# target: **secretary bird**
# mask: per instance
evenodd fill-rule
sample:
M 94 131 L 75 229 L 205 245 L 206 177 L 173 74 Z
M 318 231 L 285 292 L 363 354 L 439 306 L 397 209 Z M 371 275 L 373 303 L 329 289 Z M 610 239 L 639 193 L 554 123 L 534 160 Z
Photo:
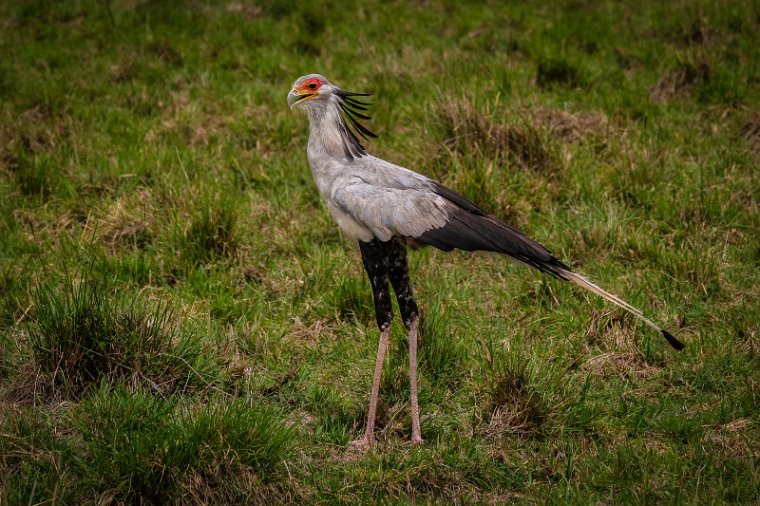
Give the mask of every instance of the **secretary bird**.
M 299 107 L 308 113 L 310 129 L 307 151 L 310 167 L 319 192 L 331 214 L 343 232 L 358 243 L 363 263 L 372 287 L 377 324 L 381 333 L 374 372 L 365 435 L 351 444 L 367 448 L 374 443 L 374 427 L 382 368 L 388 346 L 393 315 L 389 284 L 393 287 L 405 327 L 408 331 L 410 395 L 412 424 L 411 444 L 422 443 L 417 392 L 417 341 L 419 314 L 408 272 L 406 250 L 408 246 L 432 246 L 442 250 L 487 251 L 501 253 L 559 279 L 571 282 L 598 295 L 632 314 L 663 335 L 670 345 L 680 351 L 685 345 L 647 318 L 637 309 L 574 272 L 539 243 L 485 211 L 458 193 L 427 177 L 368 154 L 358 138 L 377 137 L 358 121 L 371 119 L 365 114 L 368 104 L 360 99 L 372 94 L 346 92 L 316 73 L 297 78 L 288 96 L 290 108 Z

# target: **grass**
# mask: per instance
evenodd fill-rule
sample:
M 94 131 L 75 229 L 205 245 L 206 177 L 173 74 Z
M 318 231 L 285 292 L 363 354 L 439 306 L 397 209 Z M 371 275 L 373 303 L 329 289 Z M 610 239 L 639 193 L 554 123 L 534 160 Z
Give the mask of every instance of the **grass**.
M 116 295 L 109 293 L 103 282 L 85 276 L 76 287 L 70 282 L 61 293 L 43 285 L 32 294 L 32 305 L 36 308 L 26 341 L 31 353 L 31 360 L 38 368 L 38 383 L 47 384 L 53 393 L 76 398 L 104 378 L 117 379 L 130 385 L 149 384 L 160 393 L 191 389 L 198 384 L 205 385 L 205 378 L 219 375 L 212 361 L 205 356 L 202 341 L 190 333 L 177 331 L 171 324 L 171 314 L 165 305 L 150 309 L 142 308 L 138 299 L 122 304 Z
M 613 2 L 476 3 L 212 2 L 52 1 L 5 1 L 0 8 L 0 401 L 0 504 L 147 503 L 597 503 L 755 503 L 760 501 L 760 312 L 757 308 L 760 258 L 760 157 L 758 7 L 751 2 L 645 2 L 635 7 Z M 342 237 L 320 201 L 306 162 L 307 120 L 288 109 L 284 99 L 295 77 L 318 71 L 348 90 L 374 92 L 372 152 L 436 178 L 539 239 L 566 262 L 651 315 L 688 344 L 680 354 L 632 318 L 597 299 L 491 255 L 420 250 L 409 255 L 417 297 L 424 312 L 419 353 L 422 432 L 427 445 L 411 448 L 405 333 L 397 321 L 381 388 L 376 451 L 361 455 L 346 446 L 362 432 L 377 342 L 371 293 L 355 247 Z

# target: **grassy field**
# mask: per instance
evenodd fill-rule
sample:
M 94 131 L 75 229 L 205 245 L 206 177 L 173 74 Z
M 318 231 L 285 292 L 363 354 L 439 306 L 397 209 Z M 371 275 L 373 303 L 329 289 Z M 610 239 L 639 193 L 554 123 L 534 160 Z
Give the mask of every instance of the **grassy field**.
M 760 6 L 752 1 L 542 2 L 297 2 L 43 1 L 11 0 L 0 5 L 0 504 L 461 502 L 466 503 L 760 503 Z M 375 92 L 372 127 L 381 137 L 368 150 L 442 181 L 532 235 L 576 269 L 639 307 L 688 344 L 683 353 L 674 352 L 659 335 L 601 300 L 493 255 L 418 251 L 411 255 L 413 279 L 425 316 L 420 344 L 423 447 L 408 447 L 410 428 L 404 330 L 396 323 L 381 390 L 378 447 L 366 455 L 346 447 L 363 429 L 378 335 L 369 287 L 355 245 L 340 234 L 317 195 L 306 160 L 307 119 L 287 108 L 286 96 L 295 77 L 317 71 L 347 90 Z

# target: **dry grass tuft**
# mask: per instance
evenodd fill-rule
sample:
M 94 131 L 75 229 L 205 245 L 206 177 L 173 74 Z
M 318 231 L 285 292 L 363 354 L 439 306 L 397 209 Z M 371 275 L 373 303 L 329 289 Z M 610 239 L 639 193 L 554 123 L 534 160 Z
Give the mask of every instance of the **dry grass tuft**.
M 603 349 L 619 352 L 624 349 L 626 353 L 636 353 L 635 343 L 633 337 L 636 331 L 636 323 L 635 319 L 621 310 L 614 308 L 609 308 L 600 312 L 592 311 L 588 334 L 590 339 L 597 341 L 597 344 Z
M 331 340 L 336 339 L 335 325 L 330 323 L 326 320 L 321 319 L 313 322 L 307 325 L 300 318 L 296 317 L 293 326 L 285 336 L 285 339 L 291 340 L 300 344 L 304 344 L 308 347 L 312 347 L 318 344 L 324 338 Z
M 709 426 L 705 426 L 705 438 L 709 441 L 721 447 L 733 458 L 747 460 L 755 460 L 760 458 L 760 441 L 752 431 L 754 424 L 751 419 L 745 418 L 741 418 L 728 423 Z
M 48 105 L 38 104 L 24 111 L 11 121 L 6 122 L 14 127 L 0 130 L 0 152 L 4 157 L 9 152 L 17 154 L 22 153 L 33 154 L 60 147 L 63 142 L 70 134 L 72 129 L 70 116 L 56 116 Z
M 647 378 L 659 372 L 662 368 L 646 363 L 641 356 L 631 352 L 612 352 L 595 356 L 588 360 L 582 367 L 584 371 L 590 374 L 606 378 L 614 377 L 627 378 L 632 374 L 641 378 Z
M 655 103 L 663 104 L 679 96 L 686 94 L 695 85 L 708 79 L 711 74 L 711 67 L 705 59 L 701 58 L 696 62 L 680 63 L 676 68 L 664 74 L 650 90 L 650 100 Z
M 752 112 L 749 118 L 744 123 L 742 127 L 742 132 L 743 136 L 750 144 L 752 150 L 755 155 L 760 156 L 760 111 L 756 111 Z
M 127 248 L 141 249 L 150 243 L 153 238 L 153 230 L 155 215 L 151 190 L 142 188 L 135 191 L 132 195 L 122 197 L 115 201 L 108 210 L 105 216 L 95 224 L 88 225 L 97 227 L 102 243 L 112 252 Z
M 674 27 L 669 25 L 668 30 L 663 33 L 664 37 L 683 47 L 698 46 L 705 48 L 709 46 L 716 34 L 714 29 L 709 26 L 709 20 L 705 14 L 702 12 L 697 15 L 689 22 L 685 20 Z
M 510 434 L 525 435 L 537 432 L 546 418 L 546 414 L 541 396 L 529 383 L 525 362 L 521 365 L 512 366 L 496 372 L 493 378 L 488 398 L 488 410 L 490 417 L 484 431 L 486 438 L 497 439 Z
M 230 13 L 239 15 L 244 17 L 248 19 L 252 19 L 260 17 L 263 11 L 262 7 L 253 3 L 243 2 L 233 2 L 228 4 L 226 10 Z
M 458 157 L 474 155 L 502 163 L 513 163 L 525 169 L 544 174 L 551 172 L 558 167 L 557 158 L 546 137 L 532 122 L 523 119 L 520 123 L 511 125 L 502 123 L 496 119 L 497 111 L 494 105 L 481 109 L 471 101 L 464 99 L 449 99 L 442 101 L 439 114 L 445 131 L 445 145 L 449 152 Z
M 602 113 L 587 112 L 571 113 L 557 109 L 545 107 L 539 107 L 534 110 L 535 122 L 545 128 L 555 138 L 565 143 L 577 143 L 591 135 L 598 135 L 603 133 L 608 129 L 609 125 L 607 117 Z
M 470 100 L 449 98 L 442 102 L 439 113 L 444 130 L 447 155 L 459 158 L 477 156 L 488 160 L 493 163 L 512 163 L 526 170 L 534 171 L 544 176 L 557 174 L 562 167 L 558 149 L 553 140 L 566 144 L 577 144 L 588 138 L 604 136 L 609 128 L 609 122 L 605 114 L 594 112 L 582 112 L 572 113 L 548 107 L 534 107 L 511 111 L 507 116 L 518 118 L 514 124 L 499 122 L 500 111 L 493 105 L 480 108 Z

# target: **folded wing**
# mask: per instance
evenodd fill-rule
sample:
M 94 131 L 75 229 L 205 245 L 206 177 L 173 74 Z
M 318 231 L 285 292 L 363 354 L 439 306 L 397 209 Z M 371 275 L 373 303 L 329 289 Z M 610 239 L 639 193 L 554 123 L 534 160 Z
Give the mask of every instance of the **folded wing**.
M 343 210 L 372 231 L 374 236 L 384 241 L 396 236 L 413 239 L 417 242 L 446 251 L 457 249 L 468 251 L 490 251 L 506 254 L 519 261 L 562 279 L 568 280 L 561 272 L 571 270 L 555 257 L 544 247 L 518 230 L 484 211 L 461 195 L 432 180 L 427 180 L 409 187 L 391 184 L 380 184 L 375 180 L 356 177 L 346 184 L 339 186 L 333 194 L 333 201 Z

